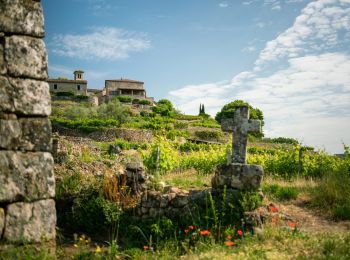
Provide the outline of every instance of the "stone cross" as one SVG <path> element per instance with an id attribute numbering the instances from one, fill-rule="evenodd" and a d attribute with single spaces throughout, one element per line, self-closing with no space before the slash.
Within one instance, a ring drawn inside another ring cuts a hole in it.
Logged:
<path id="1" fill-rule="evenodd" d="M 222 120 L 221 125 L 222 130 L 228 132 L 233 132 L 232 155 L 232 163 L 239 163 L 246 164 L 247 142 L 247 138 L 248 132 L 252 132 L 261 133 L 261 124 L 260 120 L 249 120 L 249 110 L 248 106 L 241 106 L 236 108 L 233 118 L 225 119 Z"/>

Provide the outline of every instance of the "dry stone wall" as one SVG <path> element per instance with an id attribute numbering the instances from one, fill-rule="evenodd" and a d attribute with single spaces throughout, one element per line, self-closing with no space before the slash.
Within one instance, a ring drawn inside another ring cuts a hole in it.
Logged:
<path id="1" fill-rule="evenodd" d="M 0 0 L 0 241 L 13 243 L 30 242 L 38 242 L 55 239 L 56 212 L 54 199 L 55 193 L 55 183 L 53 171 L 53 161 L 51 153 L 51 125 L 48 117 L 51 111 L 49 87 L 46 82 L 47 76 L 47 55 L 43 39 L 44 35 L 44 24 L 43 13 L 40 0 Z"/>

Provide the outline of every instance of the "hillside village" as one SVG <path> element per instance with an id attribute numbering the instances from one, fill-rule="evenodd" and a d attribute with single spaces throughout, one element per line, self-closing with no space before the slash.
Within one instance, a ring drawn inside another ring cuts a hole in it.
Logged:
<path id="1" fill-rule="evenodd" d="M 72 93 L 75 95 L 77 95 L 89 97 L 90 102 L 95 105 L 100 105 L 109 101 L 114 97 L 123 96 L 129 97 L 133 100 L 146 100 L 150 102 L 150 105 L 154 103 L 154 97 L 148 97 L 146 91 L 144 87 L 144 82 L 133 80 L 120 78 L 120 79 L 109 80 L 105 80 L 105 85 L 103 89 L 95 89 L 89 88 L 88 81 L 84 79 L 84 71 L 77 70 L 73 72 L 74 76 L 74 79 L 58 78 L 56 79 L 50 78 L 46 81 L 49 82 L 50 92 L 54 94 L 62 94 L 59 96 L 64 96 L 64 93 Z"/>

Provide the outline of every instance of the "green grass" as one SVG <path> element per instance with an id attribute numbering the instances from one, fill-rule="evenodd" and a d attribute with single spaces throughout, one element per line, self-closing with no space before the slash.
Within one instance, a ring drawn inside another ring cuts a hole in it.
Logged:
<path id="1" fill-rule="evenodd" d="M 286 201 L 294 199 L 296 199 L 299 193 L 299 192 L 298 188 L 290 186 L 281 186 L 277 184 L 264 184 L 262 187 L 262 189 L 264 193 L 265 194 L 272 199 L 274 199 L 280 201 Z"/>

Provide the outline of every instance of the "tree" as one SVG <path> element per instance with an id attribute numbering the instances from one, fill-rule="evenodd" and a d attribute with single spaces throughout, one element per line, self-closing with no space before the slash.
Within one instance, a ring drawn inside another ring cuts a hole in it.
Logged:
<path id="1" fill-rule="evenodd" d="M 161 115 L 162 116 L 171 116 L 176 112 L 171 101 L 170 101 L 166 99 L 162 99 L 158 101 L 155 107 L 153 107 L 153 112 L 154 112 Z"/>
<path id="2" fill-rule="evenodd" d="M 205 109 L 204 104 L 200 104 L 199 113 L 199 115 L 201 115 L 205 114 Z"/>
<path id="3" fill-rule="evenodd" d="M 263 127 L 264 125 L 264 118 L 263 113 L 260 109 L 256 108 L 254 108 L 248 103 L 242 100 L 236 100 L 234 101 L 229 103 L 225 105 L 224 106 L 221 110 L 221 111 L 216 114 L 215 119 L 217 121 L 221 124 L 222 119 L 228 118 L 232 118 L 237 107 L 243 106 L 245 105 L 249 107 L 250 114 L 249 119 L 256 119 L 261 120 L 261 123 Z M 254 133 L 253 136 L 260 137 L 264 137 L 263 133 Z"/>
<path id="4" fill-rule="evenodd" d="M 120 124 L 125 123 L 128 119 L 130 115 L 130 109 L 127 107 L 122 105 L 120 101 L 116 98 L 115 98 L 110 101 L 99 106 L 97 109 L 98 118 L 101 119 L 112 119 L 117 120 Z"/>

